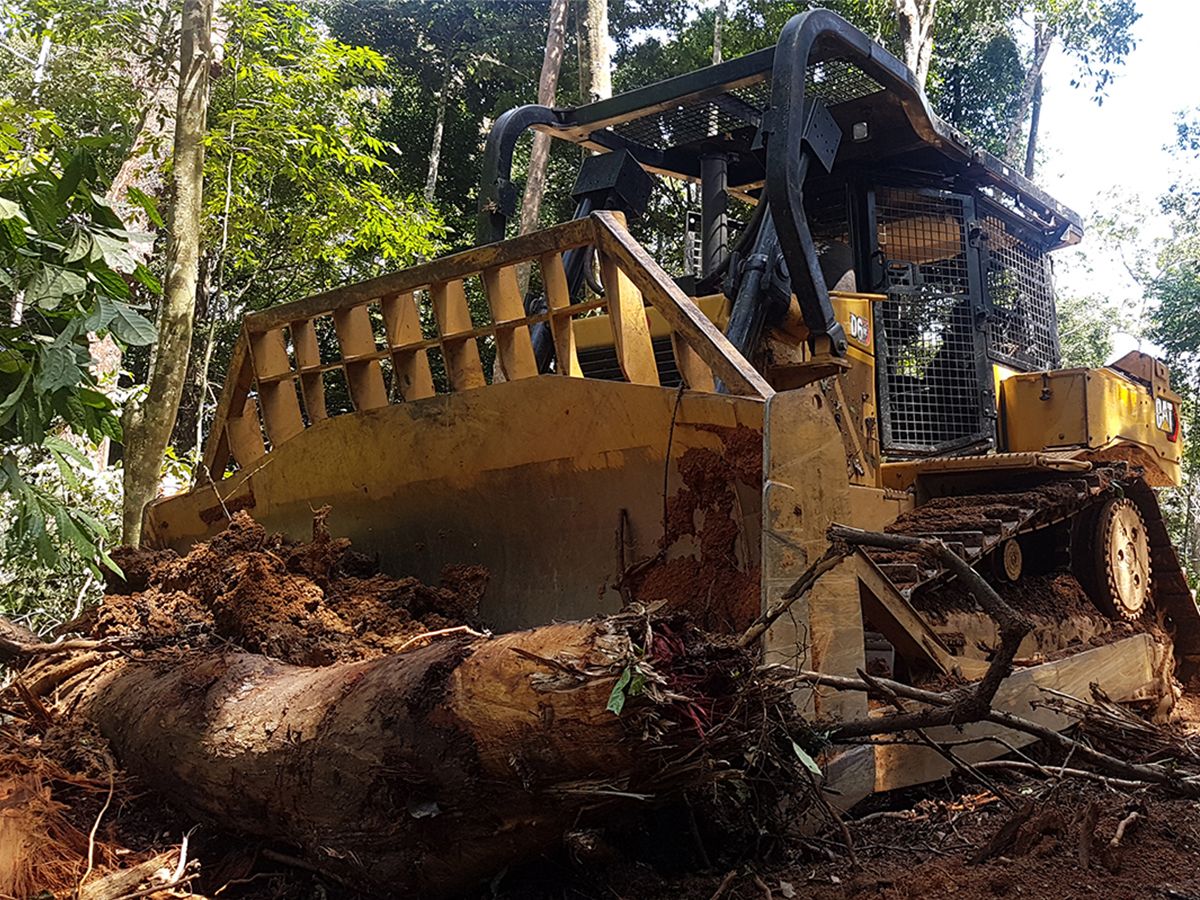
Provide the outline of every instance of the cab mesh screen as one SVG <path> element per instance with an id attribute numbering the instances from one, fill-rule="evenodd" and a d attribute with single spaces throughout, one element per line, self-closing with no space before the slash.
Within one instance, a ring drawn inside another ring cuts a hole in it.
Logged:
<path id="1" fill-rule="evenodd" d="M 1054 369 L 1059 363 L 1059 351 L 1049 255 L 1022 238 L 998 217 L 988 216 L 983 221 L 987 250 L 986 286 L 991 305 L 990 329 L 990 350 L 993 357 L 1020 370 Z"/>
<path id="2" fill-rule="evenodd" d="M 686 146 L 743 129 L 756 129 L 770 101 L 771 87 L 769 74 L 761 80 L 722 92 L 708 98 L 683 100 L 679 105 L 647 114 L 613 126 L 612 131 L 629 141 L 658 149 Z M 830 107 L 882 91 L 881 86 L 849 61 L 833 59 L 817 62 L 808 67 L 807 94 L 822 98 Z"/>
<path id="3" fill-rule="evenodd" d="M 880 399 L 881 435 L 884 451 L 914 454 L 937 453 L 981 439 L 985 432 L 977 362 L 980 346 L 973 319 L 968 252 L 964 198 L 944 192 L 889 189 L 877 191 L 876 208 L 879 246 L 885 257 L 887 270 L 887 300 L 878 304 L 876 314 L 876 346 Z"/>

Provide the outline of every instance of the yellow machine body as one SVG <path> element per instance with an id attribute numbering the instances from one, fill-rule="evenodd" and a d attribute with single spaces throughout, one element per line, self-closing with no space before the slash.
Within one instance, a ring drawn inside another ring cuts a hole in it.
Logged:
<path id="1" fill-rule="evenodd" d="M 876 295 L 834 293 L 834 304 L 851 344 L 845 360 L 812 359 L 794 318 L 771 335 L 760 371 L 740 355 L 714 324 L 727 315 L 724 297 L 688 297 L 608 212 L 254 314 L 245 319 L 193 490 L 154 502 L 145 511 L 145 543 L 181 550 L 214 534 L 239 509 L 296 540 L 308 535 L 314 510 L 329 505 L 328 527 L 392 572 L 436 581 L 445 564 L 482 564 L 492 575 L 480 614 L 496 630 L 614 611 L 627 601 L 627 574 L 648 560 L 677 568 L 687 601 L 708 612 L 728 601 L 729 584 L 749 585 L 752 616 L 776 601 L 824 548 L 831 521 L 879 530 L 915 505 L 921 480 L 968 469 L 1002 484 L 1015 473 L 1087 466 L 1089 456 L 1132 447 L 1170 483 L 1178 477 L 1178 447 L 1155 429 L 1156 401 L 1168 397 L 1164 370 L 1143 384 L 1137 371 L 1081 370 L 1006 376 L 1000 384 L 1006 452 L 973 457 L 886 462 L 878 438 L 873 343 Z M 854 555 L 823 578 L 763 639 L 767 659 L 848 676 L 865 667 L 864 620 L 886 631 L 896 649 L 938 671 L 979 672 L 981 659 L 951 653 L 937 630 L 865 560 Z M 1152 642 L 1138 635 L 1022 672 L 1005 682 L 1001 700 L 1052 727 L 1064 724 L 1053 711 L 1027 708 L 1039 685 L 1077 693 L 1099 679 L 1114 698 L 1153 694 L 1159 665 Z M 827 774 L 847 805 L 871 792 L 940 777 L 946 761 L 922 747 L 863 748 L 826 761 Z M 584 245 L 596 247 L 605 295 L 570 303 L 563 273 L 563 253 Z M 812 691 L 796 698 L 812 716 L 856 717 L 870 714 L 862 695 Z M 737 473 L 712 501 L 701 498 L 696 460 L 725 459 Z M 548 293 L 548 313 L 528 316 L 522 306 L 516 271 L 529 264 Z M 706 528 L 719 521 L 733 526 L 721 550 L 722 595 L 712 596 Z M 552 331 L 559 371 L 539 375 L 531 350 L 531 330 L 541 324 Z M 611 348 L 621 380 L 589 379 L 579 359 L 595 348 Z M 667 534 L 664 524 L 685 497 L 693 519 Z M 486 299 L 488 322 L 473 318 L 466 296 L 477 289 Z M 997 751 L 982 741 L 963 750 L 975 759 Z M 684 387 L 661 384 L 667 362 Z M 1027 738 L 1008 733 L 1012 747 Z"/>

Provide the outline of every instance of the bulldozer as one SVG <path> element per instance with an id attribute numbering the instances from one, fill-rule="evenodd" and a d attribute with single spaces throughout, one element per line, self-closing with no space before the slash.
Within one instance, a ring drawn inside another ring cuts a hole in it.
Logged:
<path id="1" fill-rule="evenodd" d="M 485 144 L 477 245 L 465 251 L 245 316 L 193 488 L 146 507 L 143 543 L 181 550 L 218 532 L 234 511 L 245 510 L 270 529 L 303 538 L 317 508 L 329 506 L 328 527 L 393 573 L 435 579 L 446 564 L 477 563 L 492 576 L 480 613 L 496 632 L 614 612 L 632 602 L 683 609 L 710 629 L 740 630 L 776 601 L 825 548 L 830 523 L 942 540 L 1036 624 L 994 703 L 1058 729 L 1069 721 L 1037 700 L 1049 689 L 1083 697 L 1094 683 L 1115 700 L 1169 700 L 1172 676 L 1190 677 L 1200 659 L 1200 620 L 1154 492 L 1180 484 L 1181 408 L 1163 363 L 1136 351 L 1103 368 L 1061 368 L 1050 253 L 1082 239 L 1081 218 L 940 118 L 901 61 L 832 12 L 816 9 L 793 17 L 770 48 L 575 108 L 518 107 L 497 118 Z M 846 557 L 762 636 L 765 660 L 837 676 L 866 671 L 914 683 L 979 677 L 997 644 L 997 627 L 945 569 L 916 554 L 866 549 Z M 519 192 L 512 169 L 518 141 L 532 129 L 582 148 L 574 218 L 541 231 L 512 235 Z M 950 764 L 925 745 L 856 746 L 822 762 L 841 803 L 942 776 Z M 646 224 L 645 210 L 664 189 L 699 199 L 685 254 Z M 864 695 L 806 688 L 796 700 L 814 719 L 872 715 Z M 1030 738 L 981 723 L 955 733 L 968 761 L 1007 752 Z"/>

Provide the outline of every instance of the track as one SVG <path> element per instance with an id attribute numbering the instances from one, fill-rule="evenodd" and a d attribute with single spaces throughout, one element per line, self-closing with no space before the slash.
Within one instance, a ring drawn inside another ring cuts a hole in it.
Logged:
<path id="1" fill-rule="evenodd" d="M 936 498 L 898 518 L 886 531 L 916 537 L 941 539 L 960 557 L 977 566 L 993 558 L 1009 540 L 1073 520 L 1111 498 L 1126 496 L 1135 501 L 1144 519 L 1151 553 L 1153 611 L 1174 637 L 1176 657 L 1185 676 L 1200 667 L 1200 617 L 1170 541 L 1155 494 L 1135 470 L 1123 464 L 1104 465 L 1085 475 L 1053 477 L 1028 489 Z M 924 594 L 949 580 L 949 571 L 919 553 L 871 549 L 868 555 L 905 598 L 912 600 L 915 591 Z"/>

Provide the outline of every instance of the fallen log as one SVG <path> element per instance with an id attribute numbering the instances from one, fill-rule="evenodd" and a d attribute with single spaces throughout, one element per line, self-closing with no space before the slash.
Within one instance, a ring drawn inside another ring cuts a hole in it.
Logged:
<path id="1" fill-rule="evenodd" d="M 714 776 L 756 728 L 764 704 L 744 702 L 753 682 L 730 674 L 750 671 L 739 650 L 700 644 L 642 616 L 627 616 L 580 623 L 557 624 L 491 639 L 447 639 L 403 654 L 317 668 L 288 665 L 257 654 L 229 651 L 151 653 L 139 659 L 117 654 L 75 672 L 71 653 L 36 661 L 22 675 L 52 684 L 54 668 L 68 667 L 72 674 L 58 686 L 54 708 L 96 724 L 123 766 L 184 811 L 226 829 L 295 846 L 317 870 L 358 889 L 432 896 L 458 893 L 514 862 L 539 853 L 567 832 L 583 810 L 661 796 Z M 615 696 L 628 697 L 619 717 L 611 711 Z M 740 716 L 737 727 L 704 727 Z M 634 641 L 648 638 L 649 653 L 638 653 Z M 687 697 L 677 690 L 687 680 Z"/>
<path id="2" fill-rule="evenodd" d="M 0 621 L 0 660 L 17 668 L 21 685 L 49 717 L 97 727 L 123 769 L 182 811 L 221 830 L 260 839 L 266 846 L 364 894 L 454 895 L 554 846 L 587 815 L 618 812 L 736 772 L 752 744 L 761 771 L 771 733 L 780 741 L 778 758 L 796 764 L 787 727 L 773 731 L 768 716 L 790 716 L 785 686 L 755 677 L 754 658 L 731 637 L 715 639 L 689 626 L 679 614 L 655 617 L 639 610 L 590 621 L 549 625 L 493 638 L 473 629 L 478 573 L 459 574 L 438 588 L 379 574 L 316 523 L 311 544 L 290 545 L 241 514 L 220 536 L 180 557 L 170 552 L 123 551 L 123 578 L 98 610 L 88 638 L 51 646 Z"/>

